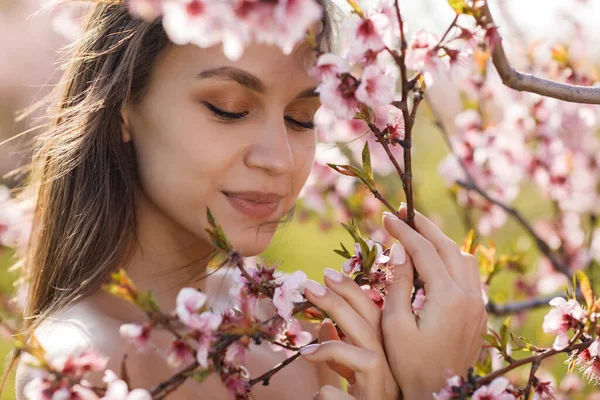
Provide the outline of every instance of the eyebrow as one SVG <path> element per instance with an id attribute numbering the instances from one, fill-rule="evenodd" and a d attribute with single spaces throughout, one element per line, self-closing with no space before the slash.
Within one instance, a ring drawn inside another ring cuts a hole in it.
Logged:
<path id="1" fill-rule="evenodd" d="M 198 74 L 197 78 L 201 79 L 214 78 L 234 81 L 243 86 L 253 91 L 263 94 L 267 92 L 267 87 L 261 79 L 251 73 L 235 67 L 224 66 L 203 71 Z M 318 97 L 319 95 L 316 91 L 316 87 L 310 88 L 301 91 L 296 97 L 296 99 Z"/>

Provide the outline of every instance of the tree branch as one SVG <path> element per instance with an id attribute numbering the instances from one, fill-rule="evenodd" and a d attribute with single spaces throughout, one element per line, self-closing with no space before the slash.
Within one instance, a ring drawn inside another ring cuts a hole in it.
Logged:
<path id="1" fill-rule="evenodd" d="M 534 75 L 523 73 L 515 70 L 510 64 L 507 57 L 501 42 L 495 44 L 492 53 L 492 61 L 504 85 L 518 91 L 524 91 L 538 94 L 546 97 L 550 97 L 569 102 L 591 104 L 600 104 L 600 87 L 572 85 L 537 77 Z M 482 16 L 482 21 L 486 26 L 495 25 L 493 18 L 486 0 L 481 8 Z"/>

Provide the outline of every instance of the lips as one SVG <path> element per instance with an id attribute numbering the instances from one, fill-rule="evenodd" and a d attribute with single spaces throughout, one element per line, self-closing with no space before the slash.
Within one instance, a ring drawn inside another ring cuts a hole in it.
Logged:
<path id="1" fill-rule="evenodd" d="M 245 191 L 243 192 L 223 192 L 228 196 L 240 198 L 251 201 L 257 203 L 272 203 L 277 202 L 285 196 L 270 192 L 250 191 Z"/>
<path id="2" fill-rule="evenodd" d="M 223 192 L 227 198 L 230 204 L 234 209 L 243 214 L 251 217 L 260 218 L 265 218 L 271 216 L 278 210 L 280 201 L 284 196 L 274 193 L 251 191 L 245 192 Z"/>

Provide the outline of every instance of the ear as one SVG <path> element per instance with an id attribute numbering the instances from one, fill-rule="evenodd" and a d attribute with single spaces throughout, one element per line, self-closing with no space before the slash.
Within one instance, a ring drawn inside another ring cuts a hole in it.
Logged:
<path id="1" fill-rule="evenodd" d="M 131 142 L 132 139 L 131 130 L 129 119 L 129 110 L 128 106 L 125 106 L 121 111 L 121 134 L 123 143 L 127 143 Z"/>

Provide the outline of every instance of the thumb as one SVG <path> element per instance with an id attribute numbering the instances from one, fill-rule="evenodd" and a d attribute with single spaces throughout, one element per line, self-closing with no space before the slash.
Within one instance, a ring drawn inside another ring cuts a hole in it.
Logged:
<path id="1" fill-rule="evenodd" d="M 410 320 L 414 321 L 411 304 L 411 298 L 413 287 L 413 266 L 412 259 L 407 254 L 401 243 L 393 243 L 390 253 L 389 268 L 390 273 L 383 312 L 383 319 L 389 318 L 393 315 L 393 319 Z"/>
<path id="2" fill-rule="evenodd" d="M 318 342 L 320 343 L 333 340 L 340 340 L 337 330 L 333 323 L 330 319 L 326 318 L 322 322 L 319 328 L 318 333 Z M 345 379 L 351 384 L 355 383 L 355 378 L 353 370 L 347 367 L 332 361 L 327 361 L 326 363 L 329 368 Z"/>

